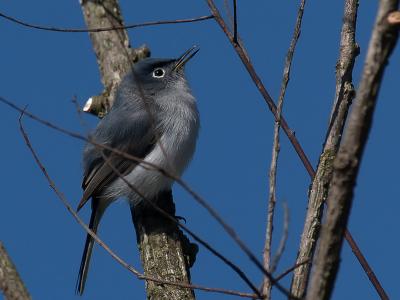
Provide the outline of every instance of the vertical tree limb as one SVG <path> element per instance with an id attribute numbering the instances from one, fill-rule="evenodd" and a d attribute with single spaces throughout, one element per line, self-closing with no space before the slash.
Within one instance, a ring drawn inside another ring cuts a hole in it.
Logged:
<path id="1" fill-rule="evenodd" d="M 315 270 L 311 278 L 310 289 L 306 299 L 329 299 L 332 293 L 339 266 L 341 249 L 345 230 L 350 213 L 357 176 L 370 129 L 384 70 L 388 62 L 389 57 L 397 42 L 399 28 L 388 22 L 387 18 L 389 14 L 398 8 L 399 0 L 381 0 L 379 5 L 378 12 L 368 49 L 366 60 L 359 87 L 357 92 L 356 101 L 348 121 L 343 140 L 333 164 L 333 175 L 329 190 L 327 204 L 328 204 L 326 222 L 322 227 L 319 249 L 314 260 Z M 389 299 L 382 289 L 378 291 L 382 299 Z"/>
<path id="2" fill-rule="evenodd" d="M 143 47 L 136 49 L 131 48 L 126 30 L 110 30 L 112 31 L 92 32 L 88 32 L 97 58 L 104 90 L 101 95 L 92 97 L 90 102 L 85 105 L 84 110 L 92 113 L 101 117 L 105 115 L 111 107 L 114 100 L 116 88 L 125 74 L 131 69 L 132 64 L 141 58 L 149 56 L 150 52 L 149 48 Z M 119 5 L 117 0 L 108 0 L 100 1 L 82 0 L 81 5 L 85 21 L 88 28 L 103 28 L 122 27 L 124 25 Z"/>
<path id="3" fill-rule="evenodd" d="M 190 276 L 189 269 L 193 263 L 196 252 L 192 250 L 197 246 L 190 243 L 177 226 L 151 209 L 136 211 L 131 207 L 132 215 L 136 230 L 138 245 L 140 252 L 145 275 L 173 281 L 190 283 Z M 141 58 L 149 56 L 150 52 L 145 46 L 138 49 L 131 49 L 126 30 L 111 30 L 113 31 L 95 32 L 89 33 L 99 66 L 102 80 L 105 89 L 101 95 L 90 98 L 84 109 L 100 117 L 104 116 L 110 109 L 114 100 L 116 89 L 124 75 L 132 68 L 133 63 Z M 117 0 L 92 1 L 88 0 L 82 0 L 81 4 L 84 17 L 88 28 L 110 27 L 123 27 L 123 20 Z M 146 283 L 147 299 L 194 299 L 194 294 L 191 289 L 147 281 Z M 158 201 L 163 209 L 174 214 L 175 210 L 171 191 L 159 196 Z"/>
<path id="4" fill-rule="evenodd" d="M 344 6 L 344 14 L 341 35 L 339 60 L 336 65 L 336 90 L 327 136 L 309 194 L 308 207 L 296 262 L 297 263 L 307 260 L 312 260 L 319 234 L 324 202 L 326 198 L 329 185 L 332 175 L 332 164 L 338 149 L 347 114 L 355 94 L 352 82 L 352 73 L 355 60 L 359 52 L 359 48 L 355 41 L 356 22 L 357 16 L 358 0 L 346 0 Z M 291 293 L 298 297 L 303 297 L 305 294 L 310 274 L 311 264 L 305 264 L 294 270 L 291 288 Z"/>
<path id="5" fill-rule="evenodd" d="M 281 116 L 284 98 L 289 80 L 291 67 L 295 49 L 300 33 L 302 20 L 305 4 L 305 0 L 301 0 L 292 39 L 286 57 L 280 93 L 277 106 L 277 118 L 275 122 L 273 138 L 273 143 L 272 156 L 269 175 L 269 194 L 267 216 L 266 236 L 263 254 L 263 261 L 265 269 L 273 273 L 276 266 L 271 266 L 271 253 L 273 230 L 273 224 L 276 200 L 276 178 L 278 157 L 280 149 L 279 133 L 280 131 Z M 271 298 L 271 290 L 272 284 L 268 277 L 265 276 L 263 284 L 263 294 L 267 300 Z"/>
<path id="6" fill-rule="evenodd" d="M 17 271 L 15 266 L 8 255 L 4 246 L 0 241 L 0 290 L 2 291 L 5 300 L 30 300 L 31 298 L 24 284 Z"/>

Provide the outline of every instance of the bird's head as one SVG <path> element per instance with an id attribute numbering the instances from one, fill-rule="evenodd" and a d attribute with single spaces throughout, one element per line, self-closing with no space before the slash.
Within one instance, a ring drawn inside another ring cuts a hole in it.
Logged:
<path id="1" fill-rule="evenodd" d="M 147 58 L 140 61 L 134 65 L 132 73 L 132 78 L 135 82 L 136 87 L 143 89 L 146 93 L 155 94 L 162 91 L 168 87 L 172 88 L 180 83 L 185 81 L 184 76 L 184 66 L 199 50 L 198 46 L 193 46 L 179 57 L 175 59 Z"/>

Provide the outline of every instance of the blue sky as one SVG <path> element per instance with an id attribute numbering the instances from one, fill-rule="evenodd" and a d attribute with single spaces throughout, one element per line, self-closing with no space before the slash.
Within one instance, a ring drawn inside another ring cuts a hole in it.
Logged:
<path id="1" fill-rule="evenodd" d="M 187 66 L 187 76 L 197 100 L 201 116 L 201 129 L 196 154 L 183 178 L 213 205 L 260 259 L 264 240 L 268 174 L 271 152 L 273 118 L 232 48 L 214 21 L 210 20 L 199 23 L 140 28 L 129 32 L 132 45 L 148 44 L 154 57 L 175 57 L 194 44 L 200 45 L 201 51 Z M 7 107 L 0 104 L 2 205 L 0 211 L 0 240 L 5 244 L 34 299 L 78 299 L 74 290 L 85 234 L 55 196 L 31 157 L 18 130 L 18 115 Z M 85 134 L 96 125 L 97 119 L 89 115 L 84 116 L 84 127 L 71 100 L 75 95 L 81 105 L 91 96 L 102 90 L 97 63 L 87 34 L 46 32 L 23 28 L 2 19 L 0 23 L 2 35 L 2 45 L 0 49 L 0 95 L 61 126 Z M 396 263 L 400 245 L 397 232 L 400 225 L 398 191 L 399 146 L 397 116 L 399 111 L 398 90 L 400 55 L 397 48 L 386 70 L 372 129 L 359 176 L 349 228 L 390 296 L 399 300 Z M 335 87 L 335 65 L 337 58 L 343 7 L 343 1 L 308 1 L 306 8 L 302 32 L 295 57 L 284 109 L 284 114 L 314 166 L 318 159 L 326 129 Z M 239 31 L 257 70 L 274 99 L 278 96 L 284 59 L 291 37 L 299 1 L 239 1 Z M 82 142 L 63 135 L 26 118 L 25 124 L 34 146 L 57 185 L 75 208 L 80 198 Z M 293 265 L 296 255 L 304 217 L 310 179 L 286 137 L 282 137 L 278 176 L 278 202 L 287 201 L 290 211 L 290 231 L 285 253 L 279 266 L 278 273 Z M 144 284 L 120 266 L 100 247 L 95 247 L 85 294 L 81 299 L 144 299 Z M 178 215 L 184 216 L 189 227 L 242 267 L 255 283 L 261 283 L 261 274 L 207 213 L 179 187 L 175 185 L 174 194 Z M 15 1 L 0 2 L 0 11 L 32 23 L 64 27 L 84 27 L 79 1 Z M 210 14 L 204 1 L 120 1 L 126 24 L 155 20 L 193 17 Z M 140 269 L 135 237 L 127 202 L 118 200 L 108 211 L 103 219 L 99 234 L 121 257 Z M 378 299 L 376 294 L 348 246 L 344 244 L 340 269 L 333 299 Z M 237 275 L 201 247 L 192 274 L 193 283 L 249 291 Z M 357 36 L 361 49 L 355 68 L 354 81 L 358 84 L 378 1 L 360 1 Z M 282 207 L 278 204 L 275 227 L 275 250 L 280 237 L 282 225 Z M 198 299 L 229 299 L 234 298 L 197 291 Z M 88 221 L 89 211 L 87 206 L 80 215 Z M 283 295 L 275 291 L 275 299 L 284 299 Z"/>

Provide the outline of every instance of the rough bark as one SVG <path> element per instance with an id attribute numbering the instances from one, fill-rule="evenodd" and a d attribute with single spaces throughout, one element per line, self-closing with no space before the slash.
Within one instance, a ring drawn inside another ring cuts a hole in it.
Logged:
<path id="1" fill-rule="evenodd" d="M 193 264 L 197 250 L 197 245 L 191 244 L 175 224 L 160 215 L 150 208 L 138 212 L 131 208 L 132 215 L 136 230 L 138 245 L 141 254 L 142 264 L 146 275 L 150 275 L 162 279 L 190 283 L 190 276 L 189 269 Z M 126 30 L 112 30 L 114 31 L 94 32 L 89 33 L 99 66 L 102 81 L 105 87 L 102 95 L 91 97 L 83 109 L 100 117 L 104 116 L 110 109 L 113 103 L 116 89 L 122 78 L 132 67 L 137 60 L 150 55 L 150 50 L 144 46 L 134 49 L 130 47 L 128 36 Z M 81 4 L 86 24 L 90 28 L 123 26 L 123 20 L 117 0 L 111 0 L 95 1 L 83 0 Z M 194 299 L 194 293 L 189 289 L 176 286 L 156 284 L 149 281 L 146 285 L 147 299 Z M 171 191 L 158 196 L 157 202 L 165 210 L 174 216 L 175 210 Z"/>
<path id="2" fill-rule="evenodd" d="M 125 74 L 130 70 L 133 63 L 142 58 L 150 55 L 150 50 L 145 46 L 135 49 L 131 48 L 126 30 L 112 30 L 114 31 L 91 32 L 89 34 L 97 59 L 104 88 L 102 94 L 92 97 L 90 102 L 88 102 L 84 109 L 89 112 L 101 117 L 105 115 L 111 107 L 114 99 L 116 88 Z M 124 25 L 118 2 L 114 0 L 93 1 L 87 0 L 82 0 L 81 5 L 83 12 L 84 18 L 88 28 L 101 28 L 120 27 Z"/>
<path id="3" fill-rule="evenodd" d="M 351 208 L 356 180 L 363 153 L 368 137 L 372 122 L 373 115 L 384 71 L 391 53 L 397 41 L 399 28 L 389 23 L 387 19 L 389 13 L 397 9 L 399 4 L 399 0 L 381 0 L 375 24 L 369 45 L 366 59 L 354 107 L 349 117 L 343 140 L 333 164 L 333 176 L 329 188 L 327 204 L 328 204 L 326 221 L 322 228 L 320 243 L 314 262 L 315 267 L 310 284 L 310 289 L 306 299 L 329 299 L 332 293 L 340 261 L 340 255 L 344 234 Z M 381 299 L 389 299 L 383 289 L 378 289 Z"/>
<path id="4" fill-rule="evenodd" d="M 194 264 L 194 260 L 198 249 L 196 245 L 189 242 L 189 241 L 178 228 L 176 223 L 155 212 L 150 206 L 145 205 L 131 210 L 136 230 L 137 238 L 142 262 L 147 262 L 143 264 L 145 275 L 155 277 L 174 282 L 190 282 L 190 277 L 189 268 Z M 152 281 L 146 281 L 147 299 L 156 300 L 179 300 L 194 299 L 194 292 L 190 289 L 178 288 L 175 286 L 162 284 Z M 158 206 L 171 215 L 175 217 L 175 210 L 171 190 L 159 196 L 159 199 L 153 200 Z"/>
<path id="5" fill-rule="evenodd" d="M 332 164 L 337 152 L 340 143 L 343 130 L 348 111 L 355 94 L 352 82 L 352 73 L 355 59 L 359 52 L 359 48 L 355 41 L 355 36 L 358 0 L 345 0 L 343 24 L 341 33 L 340 52 L 338 61 L 336 67 L 336 91 L 327 136 L 309 194 L 308 207 L 304 226 L 301 238 L 296 264 L 300 263 L 307 260 L 312 260 L 319 235 L 323 209 L 323 205 L 327 195 L 329 185 L 332 175 Z M 297 297 L 302 297 L 305 295 L 311 268 L 311 264 L 305 264 L 294 270 L 291 288 L 292 294 Z"/>
<path id="6" fill-rule="evenodd" d="M 0 290 L 2 291 L 5 300 L 30 300 L 31 298 L 24 284 L 17 271 L 15 266 L 8 255 L 6 250 L 0 241 Z"/>

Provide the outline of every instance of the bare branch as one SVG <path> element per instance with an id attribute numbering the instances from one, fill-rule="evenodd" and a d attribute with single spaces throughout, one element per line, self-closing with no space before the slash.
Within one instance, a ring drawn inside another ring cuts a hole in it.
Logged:
<path id="1" fill-rule="evenodd" d="M 229 26 L 232 26 L 233 28 L 234 20 L 233 15 L 232 15 L 229 4 L 229 0 L 224 0 L 223 3 L 225 11 L 226 14 L 229 20 Z"/>
<path id="2" fill-rule="evenodd" d="M 280 280 L 293 271 L 299 267 L 305 264 L 310 264 L 310 263 L 307 259 L 306 261 L 298 263 L 286 270 L 276 277 L 277 280 Z"/>
<path id="3" fill-rule="evenodd" d="M 13 263 L 4 246 L 0 241 L 0 288 L 6 300 L 30 300 L 31 297 L 22 280 L 17 271 L 16 267 Z"/>
<path id="4" fill-rule="evenodd" d="M 381 0 L 379 6 L 377 16 L 368 49 L 363 71 L 354 106 L 351 112 L 341 145 L 333 165 L 333 175 L 329 190 L 327 204 L 328 204 L 326 222 L 322 227 L 320 243 L 314 262 L 316 266 L 311 279 L 310 289 L 306 299 L 329 299 L 333 289 L 340 261 L 340 253 L 344 235 L 352 204 L 354 189 L 363 153 L 368 137 L 384 71 L 392 51 L 397 43 L 398 35 L 398 29 L 387 21 L 387 16 L 398 8 L 400 0 Z M 381 286 L 377 291 L 382 300 L 389 298 Z"/>
<path id="5" fill-rule="evenodd" d="M 263 97 L 270 110 L 273 114 L 276 120 L 278 119 L 277 108 L 274 102 L 263 84 L 252 63 L 243 45 L 239 42 L 237 43 L 233 43 L 233 38 L 225 22 L 221 16 L 213 0 L 205 0 L 207 3 L 213 15 L 215 20 L 221 28 L 234 48 L 260 93 Z M 299 142 L 283 116 L 281 118 L 281 126 L 295 150 L 308 173 L 312 180 L 316 174 L 309 160 Z M 361 258 L 363 256 L 358 247 L 356 248 L 351 248 L 360 263 L 367 262 Z M 350 232 L 346 230 L 346 241 L 350 235 Z M 365 269 L 370 269 L 369 265 L 361 265 Z M 376 290 L 380 288 L 373 283 Z M 349 243 L 350 247 L 353 244 Z"/>
<path id="6" fill-rule="evenodd" d="M 284 210 L 284 211 L 283 232 L 281 238 L 281 239 L 279 243 L 277 251 L 272 260 L 270 271 L 272 273 L 274 273 L 277 268 L 280 259 L 284 252 L 286 245 L 286 243 L 288 238 L 289 230 L 289 210 L 288 206 L 286 202 L 282 203 Z"/>
<path id="7" fill-rule="evenodd" d="M 276 183 L 277 165 L 280 148 L 279 136 L 282 110 L 284 98 L 289 80 L 291 66 L 297 42 L 300 35 L 301 25 L 305 4 L 305 0 L 302 0 L 299 7 L 293 36 L 286 57 L 280 93 L 276 112 L 277 118 L 275 122 L 273 138 L 273 145 L 272 156 L 269 175 L 269 196 L 267 218 L 266 236 L 263 254 L 264 263 L 264 267 L 272 273 L 282 253 L 278 255 L 278 259 L 275 264 L 270 265 L 271 255 L 271 251 L 273 232 L 273 224 L 276 200 Z M 270 299 L 271 293 L 271 284 L 268 278 L 265 276 L 263 286 L 263 293 L 267 299 Z M 284 243 L 281 249 L 283 253 Z"/>
<path id="8" fill-rule="evenodd" d="M 89 34 L 98 64 L 104 89 L 102 94 L 91 97 L 85 106 L 84 111 L 89 112 L 97 116 L 102 117 L 109 111 L 113 104 L 117 88 L 124 75 L 132 69 L 133 63 L 142 58 L 150 55 L 150 50 L 144 46 L 140 48 L 131 48 L 127 31 L 122 29 L 117 30 L 94 32 L 89 32 Z M 81 6 L 84 18 L 88 28 L 95 28 L 103 26 L 113 28 L 124 27 L 123 20 L 118 2 L 113 0 L 99 2 L 86 0 L 81 2 Z"/>
<path id="9" fill-rule="evenodd" d="M 215 20 L 221 28 L 234 48 L 257 88 L 263 97 L 266 103 L 273 114 L 276 120 L 280 119 L 277 113 L 277 107 L 263 84 L 252 63 L 244 47 L 239 40 L 236 44 L 233 41 L 233 37 L 215 4 L 213 0 L 205 0 L 207 3 L 213 15 Z M 315 173 L 311 164 L 304 152 L 299 142 L 283 116 L 281 116 L 281 126 L 288 137 L 294 148 L 310 176 L 313 177 Z"/>
<path id="10" fill-rule="evenodd" d="M 308 206 L 306 217 L 296 262 L 300 262 L 306 260 L 312 260 L 318 239 L 323 208 L 332 174 L 332 164 L 337 152 L 340 142 L 347 114 L 355 94 L 352 82 L 352 73 L 355 60 L 359 52 L 359 48 L 355 41 L 358 0 L 346 0 L 344 6 L 344 11 L 343 24 L 341 32 L 340 51 L 339 57 L 336 67 L 336 91 L 328 129 L 322 153 L 320 158 L 315 176 L 310 190 Z M 291 289 L 293 293 L 300 297 L 305 295 L 311 269 L 311 265 L 303 265 L 295 270 L 292 282 Z"/>
<path id="11" fill-rule="evenodd" d="M 9 16 L 1 12 L 0 13 L 0 17 L 1 17 L 12 22 L 28 28 L 40 30 L 56 32 L 73 33 L 79 33 L 100 32 L 120 30 L 124 30 L 133 29 L 137 28 L 150 26 L 172 24 L 189 23 L 203 21 L 214 18 L 212 15 L 207 16 L 203 16 L 192 18 L 171 20 L 151 21 L 142 23 L 132 24 L 124 26 L 94 27 L 96 28 L 65 28 L 50 26 L 46 26 L 28 23 L 26 22 L 11 16 Z"/>
<path id="12" fill-rule="evenodd" d="M 233 14 L 234 12 L 233 21 L 233 42 L 236 43 L 238 42 L 238 37 L 237 20 L 237 0 L 233 0 Z"/>

